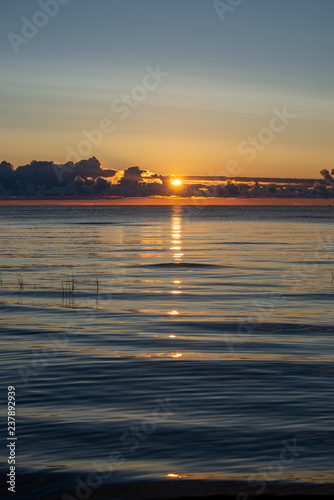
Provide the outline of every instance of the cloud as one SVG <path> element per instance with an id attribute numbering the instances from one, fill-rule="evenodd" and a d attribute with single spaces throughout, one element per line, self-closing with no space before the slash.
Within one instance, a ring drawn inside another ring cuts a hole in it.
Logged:
<path id="1" fill-rule="evenodd" d="M 45 189 L 60 186 L 66 186 L 75 180 L 78 176 L 85 180 L 90 178 L 95 180 L 99 178 L 113 178 L 118 171 L 109 169 L 103 169 L 98 159 L 93 157 L 87 160 L 82 160 L 77 163 L 69 162 L 64 165 L 58 165 L 51 161 L 33 161 L 29 164 L 20 166 L 15 170 L 13 165 L 5 161 L 0 164 L 0 182 L 4 187 L 16 190 L 20 188 L 23 189 L 28 185 Z"/>
<path id="2" fill-rule="evenodd" d="M 30 164 L 23 166 L 18 167 L 14 173 L 15 182 L 23 186 L 27 184 L 31 184 L 35 186 L 44 186 L 48 188 L 53 186 L 59 184 L 59 180 L 57 178 L 55 168 L 55 164 L 51 161 L 32 161 Z"/>
<path id="3" fill-rule="evenodd" d="M 76 163 L 69 162 L 64 165 L 60 165 L 53 168 L 57 168 L 56 174 L 59 180 L 63 184 L 67 184 L 70 182 L 74 181 L 75 178 L 79 176 L 85 179 L 91 178 L 96 179 L 100 177 L 103 178 L 109 178 L 114 177 L 117 172 L 116 170 L 107 169 L 103 169 L 101 163 L 95 156 L 86 160 L 82 160 Z"/>
<path id="4" fill-rule="evenodd" d="M 11 163 L 4 161 L 3 160 L 0 164 L 0 181 L 3 185 L 8 183 L 12 181 L 14 177 L 14 167 Z"/>
<path id="5" fill-rule="evenodd" d="M 73 170 L 74 175 L 76 176 L 78 175 L 82 177 L 89 177 L 95 179 L 99 177 L 106 178 L 115 176 L 116 170 L 107 169 L 103 169 L 100 162 L 95 156 L 87 160 L 82 160 L 75 164 Z"/>
<path id="6" fill-rule="evenodd" d="M 334 174 L 334 170 L 333 168 L 330 175 L 329 171 L 327 169 L 323 169 L 319 172 L 324 178 L 324 179 L 332 185 L 334 185 L 334 180 L 331 174 Z"/>
<path id="7" fill-rule="evenodd" d="M 119 183 L 122 185 L 136 185 L 141 182 L 143 182 L 142 174 L 146 172 L 137 166 L 132 166 L 134 167 L 129 167 L 128 169 L 124 170 L 124 174 L 122 178 L 120 179 Z"/>

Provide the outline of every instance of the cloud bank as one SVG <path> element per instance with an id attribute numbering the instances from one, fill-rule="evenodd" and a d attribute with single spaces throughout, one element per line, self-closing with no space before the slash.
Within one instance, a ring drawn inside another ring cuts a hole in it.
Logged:
<path id="1" fill-rule="evenodd" d="M 319 172 L 324 178 L 316 181 L 296 179 L 257 179 L 239 178 L 233 179 L 208 177 L 196 178 L 184 178 L 182 182 L 175 183 L 172 176 L 166 176 L 144 170 L 137 166 L 132 166 L 122 171 L 118 171 L 111 169 L 104 169 L 96 156 L 76 162 L 68 162 L 62 165 L 57 164 L 52 161 L 33 161 L 29 164 L 15 168 L 11 163 L 4 161 L 0 164 L 0 198 L 11 198 L 15 197 L 41 199 L 46 198 L 53 199 L 90 198 L 166 196 L 195 197 L 239 197 L 250 198 L 254 197 L 319 198 L 334 198 L 334 169 L 330 174 L 328 170 L 324 169 Z"/>

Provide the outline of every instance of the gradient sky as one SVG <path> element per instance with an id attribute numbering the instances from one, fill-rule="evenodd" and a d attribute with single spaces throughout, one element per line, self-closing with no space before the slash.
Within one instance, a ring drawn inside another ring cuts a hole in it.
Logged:
<path id="1" fill-rule="evenodd" d="M 164 174 L 224 175 L 230 162 L 239 166 L 237 173 L 244 176 L 318 177 L 320 168 L 333 168 L 334 83 L 334 0 L 243 0 L 220 19 L 211 0 L 69 0 L 54 17 L 35 16 L 44 0 L 2 0 L 1 5 L 1 67 L 0 160 L 7 160 L 17 166 L 36 160 L 53 160 L 59 164 L 69 159 L 69 151 L 88 151 L 79 157 L 97 156 L 106 168 L 122 169 L 132 165 Z M 47 23 L 25 42 L 20 41 L 15 52 L 7 33 L 22 36 L 23 18 L 32 19 Z M 144 96 L 136 87 L 141 86 L 149 65 L 153 69 L 158 65 L 167 76 Z M 113 102 L 132 92 L 143 98 L 136 108 L 116 112 L 112 108 Z M 113 122 L 114 131 L 95 137 L 96 145 L 88 141 L 82 132 L 98 128 L 104 118 Z M 275 109 L 284 111 L 296 116 L 281 128 L 275 121 L 275 132 L 263 131 L 272 121 Z M 258 139 L 259 151 L 246 154 L 248 138 L 259 135 L 267 144 Z"/>

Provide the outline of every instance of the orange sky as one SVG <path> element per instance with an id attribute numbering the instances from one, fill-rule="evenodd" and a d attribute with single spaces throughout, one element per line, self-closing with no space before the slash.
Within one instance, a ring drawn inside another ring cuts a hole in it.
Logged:
<path id="1" fill-rule="evenodd" d="M 33 160 L 63 162 L 96 156 L 105 168 L 120 170 L 136 165 L 143 169 L 165 175 L 225 175 L 230 163 L 238 166 L 238 175 L 250 177 L 278 177 L 317 178 L 321 168 L 332 169 L 334 154 L 333 131 L 334 102 L 333 29 L 334 1 L 327 0 L 322 2 L 299 0 L 272 1 L 236 2 L 222 23 L 212 0 L 134 1 L 82 0 L 64 4 L 60 13 L 33 37 L 15 46 L 5 35 L 9 32 L 20 33 L 23 16 L 32 18 L 36 9 L 34 2 L 2 2 L 3 43 L 1 47 L 1 68 L 0 161 L 5 160 L 17 166 L 28 164 Z"/>

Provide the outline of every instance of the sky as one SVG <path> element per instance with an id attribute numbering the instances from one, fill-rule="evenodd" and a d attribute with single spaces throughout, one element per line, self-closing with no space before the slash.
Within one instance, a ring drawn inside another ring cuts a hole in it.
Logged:
<path id="1" fill-rule="evenodd" d="M 132 165 L 163 174 L 182 175 L 224 175 L 317 178 L 320 168 L 333 169 L 334 151 L 333 133 L 334 117 L 334 32 L 333 28 L 334 4 L 331 0 L 79 0 L 2 0 L 0 24 L 1 39 L 0 110 L 0 161 L 5 160 L 19 166 L 34 160 L 49 160 L 58 163 L 96 156 L 105 168 L 121 170 Z"/>

